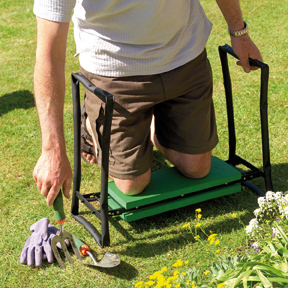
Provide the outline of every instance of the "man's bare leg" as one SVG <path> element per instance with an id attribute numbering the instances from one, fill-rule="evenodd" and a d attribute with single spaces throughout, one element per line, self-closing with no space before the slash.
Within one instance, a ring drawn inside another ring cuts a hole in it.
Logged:
<path id="1" fill-rule="evenodd" d="M 114 181 L 116 185 L 120 191 L 127 195 L 136 195 L 142 192 L 146 186 L 147 186 L 150 181 L 151 177 L 151 170 L 150 168 L 147 172 L 139 176 L 132 178 L 126 179 L 122 179 L 110 176 Z M 86 121 L 86 125 L 88 132 L 92 135 L 93 143 L 89 143 L 94 145 L 94 148 L 98 147 L 97 146 L 88 117 L 87 117 Z M 82 152 L 83 156 L 92 164 L 97 163 L 97 157 L 90 154 L 89 154 Z M 96 148 L 95 151 L 97 150 Z"/>

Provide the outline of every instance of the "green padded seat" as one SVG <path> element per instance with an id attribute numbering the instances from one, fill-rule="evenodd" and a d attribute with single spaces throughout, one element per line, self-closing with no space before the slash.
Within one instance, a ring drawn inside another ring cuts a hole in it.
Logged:
<path id="1" fill-rule="evenodd" d="M 205 178 L 199 179 L 190 179 L 185 177 L 174 167 L 167 168 L 152 172 L 151 180 L 149 184 L 141 194 L 134 196 L 128 196 L 122 193 L 116 186 L 114 182 L 108 183 L 108 204 L 111 209 L 115 209 L 124 208 L 129 211 L 123 213 L 119 216 L 124 220 L 128 222 L 134 221 L 145 217 L 154 215 L 189 205 L 241 191 L 241 184 L 237 183 L 232 185 L 224 186 L 220 186 L 236 181 L 240 182 L 241 174 L 237 169 L 216 157 L 212 157 L 211 171 Z M 213 190 L 208 191 L 206 190 L 213 187 Z M 172 200 L 167 202 L 168 198 Z M 186 196 L 184 195 L 192 193 Z"/>

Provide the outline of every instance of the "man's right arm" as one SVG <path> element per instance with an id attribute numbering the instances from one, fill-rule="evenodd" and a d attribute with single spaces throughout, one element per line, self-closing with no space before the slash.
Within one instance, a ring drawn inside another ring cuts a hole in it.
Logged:
<path id="1" fill-rule="evenodd" d="M 63 187 L 63 192 L 65 197 L 69 198 L 69 191 L 71 187 L 72 171 L 66 153 L 64 134 L 63 111 L 64 107 L 65 87 L 65 65 L 67 38 L 69 27 L 69 22 L 56 22 L 50 21 L 37 17 L 37 42 L 36 61 L 34 73 L 34 95 L 40 123 L 42 140 L 42 153 L 33 171 L 33 177 L 37 184 L 37 186 L 43 196 L 47 197 L 47 202 L 48 206 L 52 205 L 61 187 Z"/>

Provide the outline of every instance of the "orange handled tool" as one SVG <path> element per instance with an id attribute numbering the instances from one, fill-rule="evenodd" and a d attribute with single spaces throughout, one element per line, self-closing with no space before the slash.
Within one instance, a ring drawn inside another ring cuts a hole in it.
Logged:
<path id="1" fill-rule="evenodd" d="M 116 266 L 120 264 L 120 259 L 118 255 L 117 254 L 109 253 L 110 252 L 105 253 L 104 257 L 103 258 L 100 262 L 97 262 L 90 250 L 89 246 L 88 245 L 83 243 L 76 235 L 72 234 L 76 245 L 81 254 L 87 256 L 85 255 L 89 255 L 90 256 L 94 263 L 95 264 L 91 264 L 82 262 L 83 265 L 95 266 L 105 268 L 111 268 Z"/>

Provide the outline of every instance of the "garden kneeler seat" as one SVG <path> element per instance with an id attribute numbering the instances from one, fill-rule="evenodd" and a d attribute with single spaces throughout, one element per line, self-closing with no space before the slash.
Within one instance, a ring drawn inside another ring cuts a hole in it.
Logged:
<path id="1" fill-rule="evenodd" d="M 74 124 L 74 167 L 73 190 L 71 210 L 72 217 L 86 228 L 96 241 L 100 247 L 109 246 L 110 242 L 108 217 L 118 215 L 127 222 L 133 221 L 189 205 L 241 191 L 241 185 L 247 186 L 252 190 L 260 195 L 265 195 L 259 188 L 248 181 L 261 176 L 265 179 L 266 191 L 272 190 L 268 129 L 267 110 L 268 65 L 254 60 L 253 65 L 261 68 L 261 84 L 260 103 L 262 138 L 263 164 L 264 172 L 235 154 L 236 143 L 231 84 L 227 59 L 227 53 L 237 57 L 229 45 L 219 46 L 219 51 L 222 65 L 227 107 L 229 142 L 229 159 L 224 161 L 216 157 L 212 157 L 212 164 L 210 173 L 203 179 L 190 179 L 185 177 L 174 167 L 167 168 L 152 172 L 151 181 L 141 194 L 134 196 L 128 196 L 120 192 L 113 181 L 108 184 L 110 133 L 114 100 L 113 95 L 95 86 L 80 73 L 72 73 L 73 112 Z M 81 171 L 80 122 L 80 101 L 79 82 L 105 103 L 104 120 L 102 140 L 101 187 L 101 192 L 80 193 Z M 79 213 L 80 201 L 101 221 L 101 230 L 96 228 Z M 246 166 L 249 171 L 245 173 L 235 166 L 240 165 Z M 96 209 L 90 202 L 99 202 L 100 208 Z"/>

